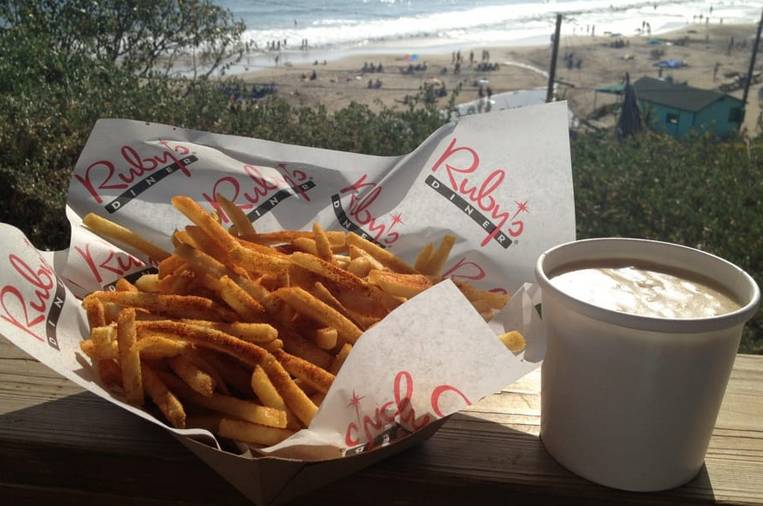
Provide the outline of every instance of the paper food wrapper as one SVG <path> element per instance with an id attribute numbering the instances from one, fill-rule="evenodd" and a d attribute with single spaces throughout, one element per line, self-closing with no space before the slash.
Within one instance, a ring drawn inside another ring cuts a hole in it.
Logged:
<path id="1" fill-rule="evenodd" d="M 536 306 L 539 302 L 538 289 L 531 284 L 536 257 L 551 246 L 574 239 L 574 213 L 566 104 L 558 103 L 464 118 L 439 129 L 411 154 L 395 157 L 378 157 L 290 145 L 127 120 L 99 120 L 72 174 L 66 213 L 73 228 L 69 249 L 55 254 L 37 251 L 18 229 L 0 224 L 0 333 L 35 358 L 95 394 L 177 434 L 181 441 L 259 505 L 284 501 L 411 446 L 434 433 L 445 417 L 506 386 L 539 365 L 546 347 Z M 359 339 L 309 428 L 270 449 L 253 450 L 242 446 L 238 453 L 221 450 L 217 440 L 204 429 L 173 429 L 150 413 L 127 405 L 101 387 L 78 343 L 88 335 L 87 321 L 79 299 L 90 291 L 112 288 L 119 277 L 134 279 L 154 268 L 139 252 L 123 250 L 83 228 L 81 218 L 91 211 L 132 229 L 171 251 L 170 234 L 189 223 L 169 204 L 172 195 L 188 195 L 209 209 L 216 207 L 214 195 L 222 194 L 243 209 L 260 232 L 308 228 L 317 220 L 325 229 L 354 231 L 412 263 L 421 247 L 450 233 L 458 236 L 440 283 L 403 304 Z M 508 305 L 488 325 L 451 281 L 467 281 L 480 288 L 515 294 Z M 497 332 L 519 328 L 528 340 L 527 351 L 515 357 L 496 338 Z"/>

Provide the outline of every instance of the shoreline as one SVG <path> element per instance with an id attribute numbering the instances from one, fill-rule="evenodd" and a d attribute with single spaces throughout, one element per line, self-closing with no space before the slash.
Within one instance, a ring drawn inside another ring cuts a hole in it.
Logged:
<path id="1" fill-rule="evenodd" d="M 369 104 L 373 108 L 406 106 L 405 95 L 415 95 L 424 83 L 441 83 L 449 93 L 460 86 L 461 91 L 456 99 L 456 105 L 477 99 L 480 79 L 495 93 L 545 87 L 551 50 L 550 43 L 532 45 L 470 46 L 460 48 L 463 61 L 460 74 L 454 74 L 453 49 L 443 52 L 432 47 L 416 53 L 396 51 L 389 47 L 365 48 L 341 52 L 333 58 L 308 58 L 304 61 L 231 74 L 247 83 L 276 84 L 279 95 L 294 105 L 324 106 L 332 112 L 354 102 Z M 569 36 L 561 38 L 557 68 L 557 99 L 566 99 L 575 115 L 587 118 L 598 108 L 614 102 L 614 97 L 594 93 L 594 88 L 622 81 L 627 71 L 634 81 L 643 75 L 658 77 L 655 59 L 678 59 L 688 63 L 684 68 L 665 70 L 662 74 L 696 87 L 715 89 L 729 72 L 747 73 L 756 24 L 718 25 L 695 24 L 653 36 Z M 756 120 L 760 110 L 757 103 L 758 85 L 751 88 L 747 119 L 754 113 Z M 488 71 L 478 69 L 483 49 L 489 52 L 489 63 L 498 65 L 498 70 Z M 363 72 L 364 63 L 382 64 L 383 72 Z M 573 62 L 581 61 L 580 67 L 566 68 L 563 56 L 571 53 Z M 425 65 L 427 69 L 404 73 L 409 66 Z M 749 131 L 756 126 L 755 121 L 744 121 Z M 448 96 L 437 100 L 438 106 L 445 106 Z M 728 48 L 732 36 L 739 47 Z M 470 65 L 469 54 L 474 51 L 475 63 Z M 763 66 L 763 55 L 759 55 L 757 68 Z M 382 83 L 380 88 L 373 87 L 377 79 Z M 614 41 L 621 41 L 623 45 L 615 47 Z M 601 126 L 610 126 L 605 119 Z M 740 91 L 729 94 L 742 96 Z M 660 44 L 649 41 L 663 40 Z M 313 70 L 316 78 L 310 79 Z"/>

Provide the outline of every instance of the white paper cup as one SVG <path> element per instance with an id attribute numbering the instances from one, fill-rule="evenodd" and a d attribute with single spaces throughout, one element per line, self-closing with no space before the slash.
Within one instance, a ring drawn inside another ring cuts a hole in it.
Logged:
<path id="1" fill-rule="evenodd" d="M 547 327 L 548 345 L 542 369 L 541 410 L 541 437 L 548 452 L 562 465 L 578 475 L 603 485 L 631 491 L 654 491 L 676 487 L 692 479 L 701 468 L 739 344 L 744 323 L 754 315 L 760 299 L 759 287 L 747 273 L 723 259 L 691 248 L 667 243 L 636 239 L 605 238 L 572 242 L 552 248 L 538 258 L 535 274 L 542 290 L 542 316 Z M 597 307 L 565 294 L 549 282 L 548 274 L 567 264 L 598 259 L 631 259 L 696 273 L 723 286 L 743 306 L 736 311 L 715 317 L 688 319 L 673 319 L 638 316 Z"/>

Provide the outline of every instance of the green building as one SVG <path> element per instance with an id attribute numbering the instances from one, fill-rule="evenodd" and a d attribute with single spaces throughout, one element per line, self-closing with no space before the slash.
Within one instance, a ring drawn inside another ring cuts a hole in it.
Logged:
<path id="1" fill-rule="evenodd" d="M 721 137 L 726 137 L 738 131 L 744 117 L 744 105 L 742 100 L 717 91 L 694 88 L 684 84 L 679 84 L 643 76 L 633 84 L 645 124 L 656 131 L 664 132 L 676 137 L 682 137 L 691 132 L 700 133 L 709 132 Z"/>

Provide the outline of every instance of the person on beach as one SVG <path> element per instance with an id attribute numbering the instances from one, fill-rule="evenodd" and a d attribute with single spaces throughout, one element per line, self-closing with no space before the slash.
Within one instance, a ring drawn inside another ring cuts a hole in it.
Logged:
<path id="1" fill-rule="evenodd" d="M 469 55 L 470 65 L 473 65 L 474 61 L 474 52 L 472 51 L 470 51 L 470 57 Z"/>
<path id="2" fill-rule="evenodd" d="M 312 81 L 317 80 L 317 73 L 313 68 L 313 70 L 310 76 L 310 80 Z"/>
<path id="3" fill-rule="evenodd" d="M 713 80 L 714 82 L 717 81 L 717 75 L 720 67 L 720 63 L 718 62 L 716 62 L 714 66 L 713 73 Z"/>

